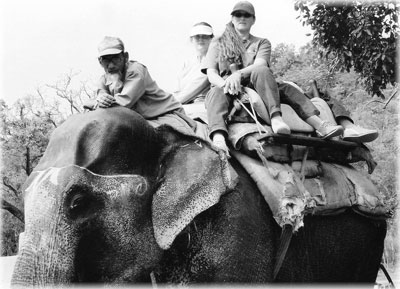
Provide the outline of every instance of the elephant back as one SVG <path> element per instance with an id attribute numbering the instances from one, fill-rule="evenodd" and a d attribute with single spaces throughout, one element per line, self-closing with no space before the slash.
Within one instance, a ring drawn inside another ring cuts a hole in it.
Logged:
<path id="1" fill-rule="evenodd" d="M 160 151 L 160 140 L 152 127 L 139 115 L 133 111 L 122 107 L 114 107 L 107 110 L 101 109 L 91 112 L 74 115 L 66 120 L 63 124 L 54 131 L 45 153 L 40 162 L 34 171 L 39 171 L 44 170 L 50 167 L 62 167 L 70 165 L 76 165 L 90 170 L 95 173 L 108 175 L 125 173 L 138 174 L 145 174 L 150 172 L 150 168 L 154 168 L 158 156 Z"/>

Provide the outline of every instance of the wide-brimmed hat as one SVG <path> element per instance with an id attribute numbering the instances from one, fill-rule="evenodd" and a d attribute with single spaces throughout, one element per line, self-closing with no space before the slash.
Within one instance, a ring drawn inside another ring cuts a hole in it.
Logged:
<path id="1" fill-rule="evenodd" d="M 254 16 L 255 16 L 255 11 L 254 7 L 250 2 L 246 1 L 241 1 L 237 3 L 236 3 L 231 13 L 231 15 L 238 11 L 244 11 Z"/>
<path id="2" fill-rule="evenodd" d="M 116 37 L 105 36 L 98 46 L 98 56 L 100 57 L 106 55 L 118 54 L 124 51 L 124 44 L 121 39 L 120 39 Z"/>

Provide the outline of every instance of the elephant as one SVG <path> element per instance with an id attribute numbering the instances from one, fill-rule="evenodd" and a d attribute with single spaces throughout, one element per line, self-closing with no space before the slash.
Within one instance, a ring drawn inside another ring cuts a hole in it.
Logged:
<path id="1" fill-rule="evenodd" d="M 121 107 L 113 107 L 71 116 L 53 132 L 44 155 L 24 185 L 25 230 L 20 239 L 19 251 L 12 278 L 12 286 L 41 286 L 79 283 L 94 284 L 156 283 L 165 284 L 229 283 L 260 284 L 273 282 L 326 283 L 346 282 L 373 283 L 376 278 L 383 251 L 383 245 L 386 232 L 386 221 L 367 218 L 349 209 L 337 216 L 304 216 L 304 225 L 292 238 L 280 270 L 275 280 L 273 274 L 282 229 L 276 223 L 268 206 L 252 179 L 234 158 L 227 160 L 225 155 L 206 141 L 193 135 L 187 135 L 165 124 L 155 128 L 134 111 Z"/>

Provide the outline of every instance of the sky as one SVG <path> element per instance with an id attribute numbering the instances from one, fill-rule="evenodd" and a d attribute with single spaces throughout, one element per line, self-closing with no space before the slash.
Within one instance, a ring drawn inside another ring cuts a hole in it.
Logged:
<path id="1" fill-rule="evenodd" d="M 213 26 L 215 35 L 220 35 L 231 18 L 230 13 L 237 0 L 50 0 L 5 0 L 0 2 L 1 33 L 0 50 L 0 97 L 10 104 L 19 98 L 35 92 L 36 89 L 48 84 L 53 84 L 71 71 L 77 74 L 77 79 L 94 83 L 103 72 L 97 60 L 97 45 L 106 35 L 120 37 L 124 42 L 131 59 L 137 60 L 147 66 L 152 77 L 166 91 L 173 92 L 176 85 L 177 74 L 186 55 L 193 51 L 189 40 L 189 32 L 193 24 L 205 21 Z M 292 0 L 252 0 L 256 13 L 256 22 L 251 31 L 253 35 L 269 39 L 274 47 L 280 43 L 292 44 L 299 48 L 311 40 L 311 36 L 305 36 L 312 31 L 300 23 Z"/>

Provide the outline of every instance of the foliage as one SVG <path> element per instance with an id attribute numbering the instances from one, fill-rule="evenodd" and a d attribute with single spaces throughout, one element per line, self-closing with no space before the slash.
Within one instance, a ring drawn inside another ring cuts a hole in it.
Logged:
<path id="1" fill-rule="evenodd" d="M 290 70 L 290 69 L 298 64 L 298 58 L 295 52 L 294 45 L 290 45 L 283 43 L 281 43 L 274 47 L 272 54 L 271 52 L 271 65 L 276 76 L 281 76 Z"/>
<path id="2" fill-rule="evenodd" d="M 335 73 L 330 71 L 326 61 L 320 57 L 319 57 L 317 49 L 314 48 L 310 42 L 308 44 L 300 48 L 298 54 L 295 50 L 294 46 L 289 46 L 285 44 L 278 44 L 273 50 L 271 54 L 271 67 L 277 79 L 281 79 L 295 81 L 300 87 L 307 87 L 310 80 L 316 80 L 320 86 L 325 88 L 332 86 L 332 80 Z"/>
<path id="3" fill-rule="evenodd" d="M 18 243 L 19 233 L 23 231 L 23 227 L 24 227 L 23 223 L 15 219 L 15 217 L 5 210 L 1 210 L 1 218 L 2 222 L 1 227 L 1 256 L 11 256 L 16 254 L 18 249 Z"/>
<path id="4" fill-rule="evenodd" d="M 19 217 L 22 213 L 22 185 L 39 161 L 46 148 L 51 132 L 71 114 L 82 111 L 82 102 L 90 96 L 88 87 L 81 83 L 77 89 L 73 87 L 72 81 L 76 75 L 70 73 L 65 76 L 54 85 L 48 85 L 37 90 L 35 95 L 28 95 L 24 98 L 20 99 L 11 106 L 7 105 L 4 100 L 0 100 L 0 119 L 1 123 L 0 144 L 2 148 L 1 185 L 2 215 L 3 222 L 2 233 L 2 254 L 16 253 L 16 243 L 9 240 L 17 240 L 17 236 L 23 229 L 22 222 L 11 216 Z"/>
<path id="5" fill-rule="evenodd" d="M 303 24 L 310 25 L 313 30 L 313 43 L 320 48 L 320 53 L 329 59 L 331 69 L 338 68 L 349 71 L 352 67 L 362 77 L 362 81 L 367 91 L 372 94 L 384 98 L 382 91 L 389 84 L 394 84 L 397 80 L 397 69 L 396 48 L 399 34 L 398 17 L 399 4 L 392 0 L 379 2 L 357 1 L 346 1 L 338 2 L 325 0 L 324 1 L 296 0 L 295 9 L 299 11 Z"/>

